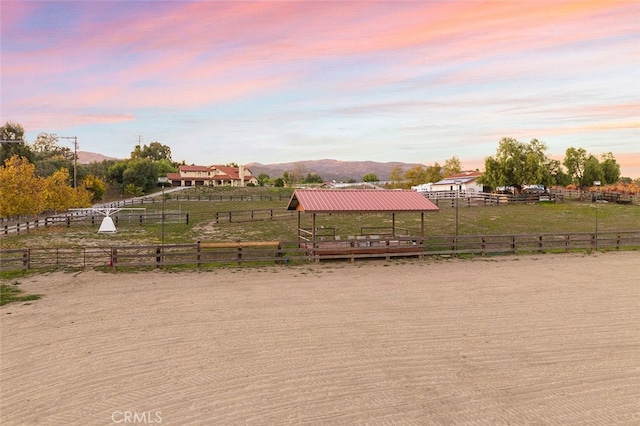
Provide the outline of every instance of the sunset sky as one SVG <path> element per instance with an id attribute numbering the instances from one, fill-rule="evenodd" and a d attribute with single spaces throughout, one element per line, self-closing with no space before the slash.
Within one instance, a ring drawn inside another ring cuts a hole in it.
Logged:
<path id="1" fill-rule="evenodd" d="M 512 137 L 526 143 L 535 137 L 547 143 L 549 155 L 561 160 L 567 147 L 581 147 L 595 155 L 611 151 L 622 166 L 622 176 L 640 177 L 640 1 L 393 1 L 5 1 L 1 1 L 1 120 L 22 123 L 29 143 L 41 132 L 78 137 L 79 149 L 127 159 L 136 144 L 157 141 L 171 147 L 174 160 L 203 165 L 256 162 L 267 163 L 322 159 L 418 162 L 431 165 L 457 155 L 465 169 L 482 168 L 486 156 L 494 155 L 501 137 Z"/>

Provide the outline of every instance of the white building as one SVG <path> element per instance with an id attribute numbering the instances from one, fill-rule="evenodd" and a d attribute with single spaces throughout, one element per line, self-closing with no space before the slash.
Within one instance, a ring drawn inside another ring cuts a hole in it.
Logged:
<path id="1" fill-rule="evenodd" d="M 457 191 L 463 194 L 471 194 L 478 193 L 483 191 L 483 186 L 476 181 L 483 173 L 476 171 L 470 171 L 468 172 L 463 172 L 453 175 L 434 183 L 427 183 L 410 187 L 412 190 L 420 193 L 426 195 L 436 192 L 452 192 Z"/>

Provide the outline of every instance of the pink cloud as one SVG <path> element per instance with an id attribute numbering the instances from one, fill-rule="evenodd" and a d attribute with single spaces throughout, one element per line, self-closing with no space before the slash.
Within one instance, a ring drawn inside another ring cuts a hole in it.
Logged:
<path id="1" fill-rule="evenodd" d="M 86 24 L 69 33 L 67 39 L 45 50 L 16 54 L 14 60 L 8 62 L 3 72 L 8 77 L 17 77 L 26 73 L 46 79 L 58 76 L 71 76 L 85 73 L 92 64 L 114 64 L 119 82 L 132 82 L 153 79 L 179 84 L 181 79 L 209 81 L 259 68 L 266 73 L 296 62 L 299 74 L 310 71 L 299 65 L 302 61 L 326 56 L 337 57 L 415 48 L 437 43 L 432 48 L 443 57 L 466 58 L 483 55 L 488 48 L 500 47 L 501 51 L 523 49 L 522 44 L 512 43 L 514 37 L 527 36 L 527 49 L 571 42 L 585 36 L 578 31 L 569 31 L 549 37 L 542 37 L 549 27 L 559 21 L 576 22 L 583 26 L 581 19 L 595 19 L 591 33 L 598 38 L 620 32 L 620 26 L 606 25 L 595 13 L 614 9 L 619 5 L 638 11 L 637 2 L 577 3 L 557 3 L 475 2 L 413 3 L 411 8 L 365 2 L 317 3 L 275 3 L 269 2 L 239 3 L 197 2 L 183 4 L 177 3 L 169 13 L 154 15 L 153 10 L 141 10 L 136 14 L 124 14 L 119 20 L 102 22 L 88 19 Z M 634 13 L 627 13 L 631 22 Z M 429 61 L 439 60 L 429 55 Z M 42 67 L 44 57 L 48 66 Z"/>
<path id="2" fill-rule="evenodd" d="M 23 116 L 18 112 L 16 119 L 26 129 L 48 129 L 45 131 L 53 133 L 59 129 L 64 129 L 88 125 L 97 125 L 114 124 L 128 122 L 135 120 L 135 117 L 131 114 L 80 114 L 75 111 L 71 113 L 63 110 L 56 113 L 51 113 L 51 111 L 30 111 Z"/>
<path id="3" fill-rule="evenodd" d="M 636 0 L 597 2 L 517 1 L 333 2 L 157 2 L 151 7 L 151 2 L 69 2 L 78 14 L 73 25 L 50 32 L 41 31 L 17 36 L 39 41 L 32 50 L 3 53 L 3 110 L 34 113 L 27 119 L 41 127 L 61 121 L 70 125 L 120 122 L 135 119 L 139 109 L 192 109 L 212 103 L 246 99 L 259 94 L 289 91 L 298 93 L 310 86 L 340 95 L 385 87 L 422 77 L 435 66 L 444 66 L 448 73 L 438 81 L 429 81 L 435 88 L 496 82 L 514 75 L 548 77 L 557 72 L 550 63 L 508 62 L 518 54 L 554 50 L 557 55 L 576 44 L 615 39 L 617 47 L 598 59 L 601 63 L 628 64 L 635 59 L 640 3 Z M 539 129 L 527 121 L 519 131 L 541 137 L 539 130 L 550 135 L 638 128 L 637 104 L 623 100 L 609 102 L 596 99 L 593 105 L 554 104 L 551 99 L 534 93 L 503 103 L 530 117 L 561 115 L 558 126 L 544 122 Z M 2 2 L 2 34 L 18 34 L 20 24 L 46 2 Z M 324 77 L 324 67 L 339 69 L 343 62 L 356 63 L 363 60 L 376 71 Z M 412 99 L 362 101 L 364 106 L 378 103 L 383 111 L 389 105 L 398 111 L 420 111 L 421 105 Z M 473 107 L 473 100 L 468 97 L 449 101 L 448 107 Z M 592 59 L 573 55 L 568 67 L 577 69 Z M 507 58 L 508 66 L 496 68 L 495 57 Z M 493 108 L 505 107 L 495 99 L 485 101 Z M 472 69 L 460 66 L 477 60 Z M 587 126 L 580 125 L 585 118 L 591 120 Z M 624 57 L 634 51 L 635 58 Z M 123 13 L 112 12 L 120 7 Z"/>
<path id="4" fill-rule="evenodd" d="M 3 32 L 16 31 L 23 22 L 27 20 L 31 13 L 39 9 L 40 7 L 37 2 L 19 1 L 3 1 L 1 6 L 2 10 L 0 17 L 1 26 Z"/>

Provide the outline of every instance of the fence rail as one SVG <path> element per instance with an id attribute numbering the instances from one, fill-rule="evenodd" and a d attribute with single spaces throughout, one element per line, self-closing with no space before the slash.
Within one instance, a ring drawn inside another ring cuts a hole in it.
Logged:
<path id="1" fill-rule="evenodd" d="M 281 194 L 277 195 L 224 195 L 220 194 L 216 195 L 212 194 L 187 195 L 176 193 L 174 194 L 165 194 L 165 201 L 175 201 L 196 202 L 200 201 L 213 202 L 239 202 L 287 201 L 290 199 L 290 195 L 285 195 Z M 118 208 L 130 206 L 141 206 L 151 204 L 162 203 L 162 197 L 159 193 L 152 196 L 139 197 L 132 199 L 111 202 L 103 205 L 103 207 L 114 208 Z"/>
<path id="2" fill-rule="evenodd" d="M 633 204 L 638 205 L 640 200 L 640 195 L 623 194 L 615 192 L 610 192 L 606 191 L 596 192 L 560 189 L 555 189 L 548 193 L 514 195 L 510 194 L 486 193 L 474 193 L 462 191 L 441 191 L 424 193 L 423 195 L 439 207 L 455 207 L 456 201 L 460 207 L 467 206 L 497 206 L 509 204 L 528 204 L 540 202 L 563 202 L 565 198 L 570 199 L 585 199 L 593 201 L 599 200 L 621 204 Z"/>
<path id="3" fill-rule="evenodd" d="M 202 219 L 213 219 L 215 223 L 228 222 L 248 222 L 269 220 L 286 219 L 293 217 L 298 213 L 295 211 L 289 211 L 284 208 L 279 208 L 277 209 L 260 209 L 236 211 L 225 211 L 205 213 L 200 213 L 199 216 Z"/>
<path id="4" fill-rule="evenodd" d="M 488 193 L 474 193 L 462 191 L 461 192 L 451 191 L 436 191 L 422 194 L 439 207 L 455 207 L 457 203 L 460 207 L 467 206 L 497 206 L 511 204 L 528 204 L 542 202 L 562 202 L 563 198 L 562 194 L 553 194 L 549 193 L 541 194 L 523 194 L 519 195 Z"/>
<path id="5" fill-rule="evenodd" d="M 0 250 L 0 270 L 38 270 L 105 267 L 114 270 L 125 268 L 161 268 L 166 266 L 183 265 L 197 267 L 219 264 L 242 264 L 248 262 L 315 262 L 323 260 L 351 260 L 369 258 L 390 258 L 402 256 L 443 256 L 507 254 L 607 250 L 640 249 L 640 231 L 618 232 L 494 235 L 430 236 L 424 238 L 413 236 L 370 236 L 353 240 L 328 240 L 281 242 L 194 243 L 190 244 L 101 247 L 51 248 L 29 248 Z"/>
<path id="6" fill-rule="evenodd" d="M 552 189 L 553 194 L 561 195 L 563 197 L 576 200 L 583 199 L 595 201 L 596 199 L 621 204 L 627 204 L 640 205 L 640 193 L 632 194 L 609 191 L 601 191 L 583 190 L 583 191 L 571 189 L 557 188 Z"/>
<path id="7" fill-rule="evenodd" d="M 5 225 L 0 228 L 0 235 L 18 234 L 52 226 L 72 227 L 77 226 L 95 226 L 99 227 L 104 216 L 97 214 L 90 214 L 75 213 L 73 214 L 52 216 L 30 221 L 20 222 L 10 225 Z M 157 224 L 163 222 L 163 215 L 165 223 L 189 223 L 189 213 L 165 212 L 164 215 L 158 211 L 153 213 L 121 213 L 111 216 L 116 226 L 123 224 L 136 224 L 140 225 Z"/>
<path id="8" fill-rule="evenodd" d="M 297 212 L 293 211 L 288 211 L 284 208 L 268 209 L 191 213 L 173 212 L 164 212 L 164 223 L 182 223 L 189 224 L 192 219 L 213 220 L 217 223 L 230 222 L 240 223 L 245 222 L 286 219 L 296 216 Z M 103 216 L 94 214 L 90 215 L 79 213 L 47 217 L 30 221 L 20 222 L 10 225 L 6 224 L 0 228 L 0 235 L 18 234 L 52 226 L 100 226 Z M 111 216 L 116 226 L 120 224 L 133 224 L 144 225 L 161 223 L 163 214 L 159 212 L 151 213 L 121 213 Z"/>

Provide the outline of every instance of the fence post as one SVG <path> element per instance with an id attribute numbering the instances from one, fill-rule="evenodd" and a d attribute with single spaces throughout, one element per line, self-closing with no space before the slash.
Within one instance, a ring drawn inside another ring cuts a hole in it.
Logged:
<path id="1" fill-rule="evenodd" d="M 162 248 L 160 247 L 156 247 L 156 268 L 160 268 L 163 266 L 161 265 L 162 259 Z"/>
<path id="2" fill-rule="evenodd" d="M 66 217 L 67 227 L 69 228 L 71 224 L 71 217 L 69 216 Z"/>
<path id="3" fill-rule="evenodd" d="M 197 267 L 200 268 L 201 266 L 201 241 L 198 240 L 197 243 Z"/>
<path id="4" fill-rule="evenodd" d="M 186 213 L 186 223 L 188 226 L 189 222 L 189 213 Z"/>
<path id="5" fill-rule="evenodd" d="M 237 258 L 238 264 L 241 264 L 242 262 L 242 245 L 240 244 L 238 244 L 238 251 Z"/>
<path id="6" fill-rule="evenodd" d="M 481 253 L 483 256 L 486 255 L 486 242 L 485 237 L 481 237 Z"/>
<path id="7" fill-rule="evenodd" d="M 543 245 L 542 240 L 543 238 L 541 234 L 538 238 L 539 238 L 538 247 L 538 252 L 541 253 L 544 251 L 542 249 Z"/>
<path id="8" fill-rule="evenodd" d="M 30 249 L 28 248 L 24 250 L 23 255 L 23 270 L 26 271 L 30 268 Z"/>
<path id="9" fill-rule="evenodd" d="M 113 247 L 111 249 L 111 257 L 110 266 L 117 270 L 117 248 Z"/>
<path id="10" fill-rule="evenodd" d="M 515 254 L 516 252 L 516 247 L 515 236 L 512 236 L 512 241 L 511 245 L 512 253 Z"/>

